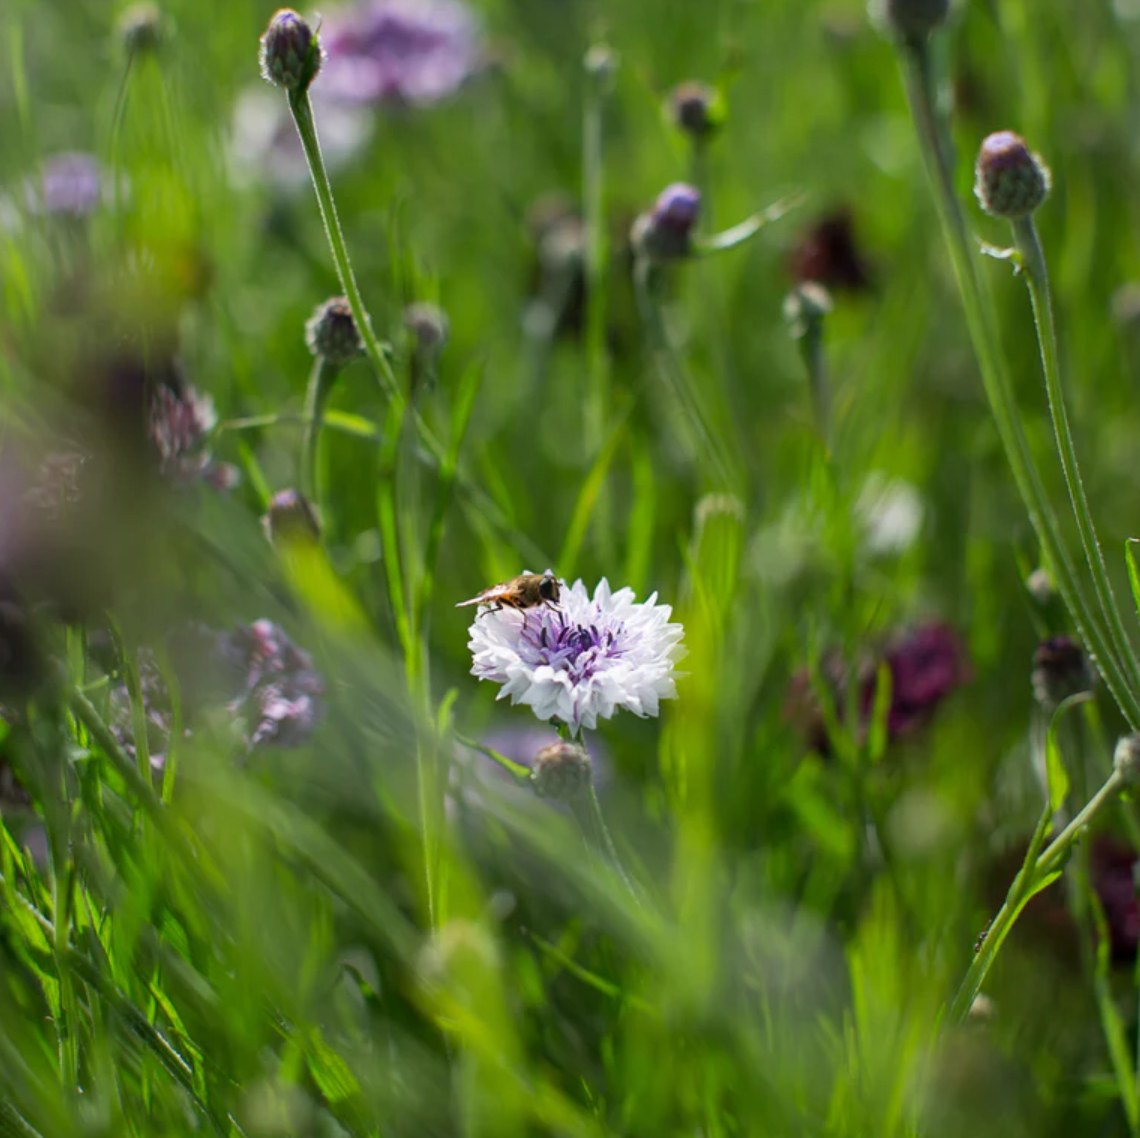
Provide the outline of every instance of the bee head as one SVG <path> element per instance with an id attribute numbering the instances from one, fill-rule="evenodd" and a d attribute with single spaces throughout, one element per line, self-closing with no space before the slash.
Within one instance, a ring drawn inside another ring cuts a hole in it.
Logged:
<path id="1" fill-rule="evenodd" d="M 558 601 L 560 593 L 559 583 L 556 577 L 548 570 L 540 582 L 538 588 L 540 597 L 545 601 L 555 603 Z"/>

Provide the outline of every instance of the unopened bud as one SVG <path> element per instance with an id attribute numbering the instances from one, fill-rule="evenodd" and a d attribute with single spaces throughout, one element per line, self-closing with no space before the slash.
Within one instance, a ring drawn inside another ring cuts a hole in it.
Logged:
<path id="1" fill-rule="evenodd" d="M 1114 769 L 1127 783 L 1135 785 L 1140 782 L 1140 734 L 1134 733 L 1120 738 L 1116 746 L 1114 754 Z"/>
<path id="2" fill-rule="evenodd" d="M 821 284 L 809 281 L 796 286 L 786 297 L 783 307 L 783 316 L 793 339 L 802 339 L 811 333 L 819 331 L 826 316 L 832 311 L 833 303 L 830 293 Z"/>
<path id="3" fill-rule="evenodd" d="M 667 105 L 670 118 L 676 127 L 696 140 L 705 141 L 715 134 L 724 123 L 724 106 L 719 94 L 714 88 L 700 82 L 690 81 L 678 85 L 670 94 Z"/>
<path id="4" fill-rule="evenodd" d="M 308 23 L 292 9 L 280 9 L 274 15 L 260 41 L 260 62 L 261 74 L 267 81 L 290 90 L 305 91 L 319 72 L 322 64 L 322 52 L 316 35 Z"/>
<path id="5" fill-rule="evenodd" d="M 700 210 L 701 196 L 698 188 L 682 183 L 674 183 L 660 193 L 651 211 L 640 216 L 634 224 L 631 234 L 631 241 L 637 254 L 655 261 L 679 259 L 689 256 L 692 251 L 692 238 Z"/>
<path id="6" fill-rule="evenodd" d="M 426 302 L 415 302 L 406 307 L 403 314 L 404 326 L 410 334 L 414 350 L 423 357 L 434 358 L 446 344 L 449 333 L 449 321 L 446 313 L 439 306 Z"/>
<path id="7" fill-rule="evenodd" d="M 584 67 L 588 75 L 603 84 L 608 84 L 616 73 L 618 65 L 618 56 L 611 48 L 604 44 L 595 44 L 588 49 L 584 58 Z"/>
<path id="8" fill-rule="evenodd" d="M 1092 690 L 1094 679 L 1082 647 L 1067 636 L 1059 635 L 1043 641 L 1036 649 L 1033 657 L 1032 686 L 1035 698 L 1040 705 L 1047 709 L 1055 708 L 1066 699 Z"/>
<path id="9" fill-rule="evenodd" d="M 312 543 L 320 540 L 320 524 L 315 508 L 297 489 L 285 489 L 274 494 L 262 519 L 263 525 L 268 538 L 276 546 L 298 543 Z"/>
<path id="10" fill-rule="evenodd" d="M 1026 578 L 1025 585 L 1028 592 L 1036 604 L 1043 607 L 1048 606 L 1056 594 L 1055 584 L 1049 571 L 1043 567 L 1038 567 Z"/>
<path id="11" fill-rule="evenodd" d="M 305 326 L 305 337 L 307 345 L 314 356 L 323 357 L 329 364 L 340 365 L 346 364 L 363 352 L 362 343 L 349 304 L 345 298 L 337 297 L 329 300 L 318 306 Z"/>
<path id="12" fill-rule="evenodd" d="M 921 43 L 944 23 L 949 13 L 951 5 L 950 0 L 871 0 L 871 11 L 874 18 L 890 33 L 905 43 Z"/>
<path id="13" fill-rule="evenodd" d="M 588 753 L 583 745 L 561 740 L 541 749 L 534 760 L 531 776 L 533 788 L 539 796 L 570 804 L 587 793 L 592 783 L 592 764 Z"/>
<path id="14" fill-rule="evenodd" d="M 1039 156 L 1031 152 L 1022 138 L 1014 132 L 1003 131 L 989 135 L 982 143 L 976 165 L 975 193 L 983 209 L 994 216 L 1016 219 L 1030 215 L 1046 200 L 1051 187 L 1050 172 Z"/>
<path id="15" fill-rule="evenodd" d="M 164 30 L 162 14 L 156 5 L 149 3 L 139 3 L 127 8 L 122 14 L 118 23 L 119 36 L 128 53 L 132 55 L 152 52 L 158 49 L 164 36 Z"/>

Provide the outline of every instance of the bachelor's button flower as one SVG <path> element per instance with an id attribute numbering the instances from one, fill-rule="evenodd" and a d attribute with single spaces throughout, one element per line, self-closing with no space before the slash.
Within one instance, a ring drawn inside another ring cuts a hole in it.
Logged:
<path id="1" fill-rule="evenodd" d="M 658 196 L 652 209 L 639 217 L 635 222 L 630 237 L 631 243 L 638 254 L 652 261 L 671 260 L 689 256 L 692 251 L 692 240 L 700 211 L 701 195 L 696 187 L 683 183 L 674 183 L 665 188 Z"/>
<path id="2" fill-rule="evenodd" d="M 480 61 L 476 21 L 467 7 L 455 0 L 370 0 L 330 17 L 322 29 L 322 41 L 328 54 L 320 88 L 329 96 L 353 103 L 384 103 L 402 105 L 430 105 L 454 93 L 477 68 Z"/>
<path id="3" fill-rule="evenodd" d="M 582 727 L 594 729 L 599 718 L 609 718 L 621 707 L 641 717 L 657 716 L 661 699 L 676 698 L 676 664 L 685 654 L 682 625 L 670 622 L 671 606 L 656 604 L 656 593 L 640 604 L 629 587 L 613 592 L 604 578 L 590 596 L 581 580 L 562 588 L 558 606 L 542 605 L 525 610 L 481 608 L 470 628 L 474 676 L 503 685 L 498 697 L 530 706 L 539 720 L 560 720 L 576 735 Z"/>

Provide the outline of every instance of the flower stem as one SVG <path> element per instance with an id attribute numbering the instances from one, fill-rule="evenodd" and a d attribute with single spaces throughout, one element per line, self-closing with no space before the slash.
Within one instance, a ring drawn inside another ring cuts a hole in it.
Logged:
<path id="1" fill-rule="evenodd" d="M 304 431 L 302 447 L 301 475 L 303 488 L 310 501 L 319 507 L 319 488 L 318 457 L 319 439 L 323 421 L 325 404 L 341 368 L 321 355 L 315 359 L 307 388 L 304 410 Z"/>
<path id="2" fill-rule="evenodd" d="M 369 360 L 388 396 L 394 400 L 403 400 L 394 372 L 374 332 L 357 283 L 336 209 L 330 181 L 321 151 L 308 89 L 288 91 L 288 102 L 306 158 L 337 274 Z"/>
<path id="3" fill-rule="evenodd" d="M 591 781 L 588 789 L 587 802 L 590 819 L 609 863 L 637 905 L 642 906 L 642 896 L 624 866 L 603 815 L 595 787 Z"/>
<path id="4" fill-rule="evenodd" d="M 1016 245 L 1023 258 L 1022 266 L 1031 299 L 1055 439 L 1075 519 L 1098 601 L 1116 651 L 1126 666 L 1133 690 L 1140 691 L 1140 671 L 1119 611 L 1083 485 L 1067 413 L 1061 381 L 1055 322 L 1046 259 L 1032 215 L 1012 222 Z"/>
<path id="5" fill-rule="evenodd" d="M 1126 777 L 1115 770 L 1094 796 L 1043 852 L 1037 853 L 1047 827 L 1050 811 L 1047 805 L 1022 868 L 1013 883 L 1001 908 L 984 935 L 951 1007 L 951 1018 L 958 1023 L 964 1021 L 996 958 L 1002 944 L 1028 899 L 1039 890 L 1041 881 L 1058 869 L 1074 844 L 1101 811 L 1126 784 Z"/>
<path id="6" fill-rule="evenodd" d="M 1059 590 L 1084 643 L 1095 660 L 1115 701 L 1133 727 L 1140 726 L 1140 693 L 1133 689 L 1115 654 L 1113 643 L 1102 627 L 1083 590 L 1072 559 L 1034 463 L 1019 415 L 993 316 L 993 307 L 985 294 L 941 142 L 934 102 L 929 52 L 926 43 L 909 43 L 901 49 L 907 95 L 944 237 L 950 255 L 991 410 L 1016 483 Z"/>

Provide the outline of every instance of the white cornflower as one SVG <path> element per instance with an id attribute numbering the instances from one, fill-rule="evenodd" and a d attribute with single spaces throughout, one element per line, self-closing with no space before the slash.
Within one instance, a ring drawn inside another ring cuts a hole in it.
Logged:
<path id="1" fill-rule="evenodd" d="M 676 698 L 676 664 L 685 654 L 682 625 L 669 622 L 672 606 L 656 604 L 657 593 L 638 604 L 630 587 L 613 592 L 604 578 L 591 598 L 580 579 L 569 587 L 562 581 L 559 605 L 540 605 L 526 610 L 481 608 L 471 626 L 469 646 L 473 654 L 472 675 L 504 685 L 497 698 L 530 706 L 540 720 L 560 720 L 576 735 L 582 727 L 595 729 L 598 718 L 609 718 L 621 707 L 643 718 L 658 715 L 660 699 Z"/>

